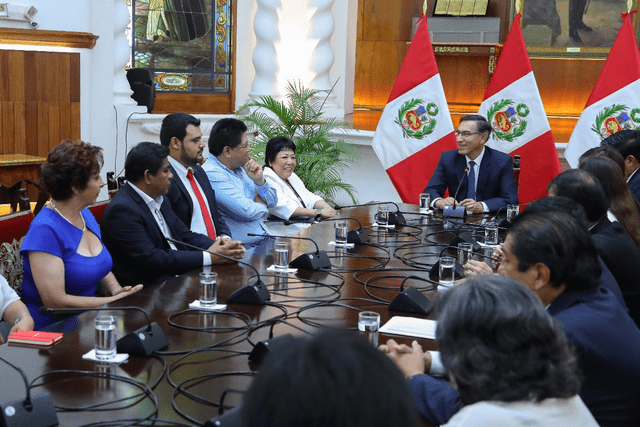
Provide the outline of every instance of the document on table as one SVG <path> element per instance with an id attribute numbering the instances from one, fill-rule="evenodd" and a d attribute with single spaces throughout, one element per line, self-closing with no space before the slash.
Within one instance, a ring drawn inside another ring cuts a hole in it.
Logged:
<path id="1" fill-rule="evenodd" d="M 415 337 L 429 339 L 435 339 L 435 333 L 437 322 L 433 320 L 412 317 L 400 316 L 394 316 L 384 325 L 380 328 L 379 332 L 387 334 Z"/>

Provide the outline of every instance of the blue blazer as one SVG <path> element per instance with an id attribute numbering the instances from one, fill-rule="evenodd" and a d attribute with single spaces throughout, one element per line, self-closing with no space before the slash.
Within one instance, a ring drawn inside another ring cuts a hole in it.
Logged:
<path id="1" fill-rule="evenodd" d="M 176 245 L 179 250 L 171 249 L 149 208 L 137 192 L 128 183 L 117 192 L 106 208 L 101 225 L 103 241 L 113 257 L 113 272 L 122 286 L 143 283 L 151 283 L 165 279 L 172 275 L 178 275 L 203 266 L 203 252 Z M 172 235 L 176 239 L 206 249 L 214 243 L 208 236 L 191 232 L 176 216 L 166 198 L 161 207 L 161 212 Z"/>
<path id="2" fill-rule="evenodd" d="M 550 304 L 548 311 L 562 323 L 569 341 L 577 351 L 580 371 L 584 379 L 580 396 L 595 418 L 602 427 L 628 427 L 640 425 L 640 332 L 614 294 L 602 286 L 589 290 L 564 292 Z M 457 412 L 462 408 L 458 393 L 450 383 L 425 375 L 417 375 L 412 378 L 410 382 L 418 408 L 423 417 L 435 424 L 444 424 Z"/>
<path id="3" fill-rule="evenodd" d="M 173 210 L 176 215 L 186 226 L 190 228 L 193 214 L 193 205 L 190 196 L 181 179 L 179 179 L 173 166 L 169 167 L 174 177 L 171 181 L 169 192 L 166 196 L 170 203 Z M 197 181 L 205 194 L 216 232 L 216 236 L 225 235 L 232 237 L 231 231 L 222 218 L 218 210 L 215 196 L 215 192 L 211 186 L 207 176 L 201 166 L 197 165 L 192 167 L 196 181 Z"/>
<path id="4" fill-rule="evenodd" d="M 485 203 L 490 211 L 495 211 L 508 204 L 518 204 L 517 188 L 513 173 L 513 160 L 511 156 L 485 146 L 485 152 L 480 167 L 480 171 L 477 180 L 476 200 Z M 461 185 L 456 200 L 461 201 L 467 198 L 468 188 L 468 180 L 465 173 L 467 166 L 465 156 L 459 154 L 457 150 L 450 150 L 442 153 L 435 171 L 428 183 L 424 192 L 429 193 L 432 200 L 443 196 L 448 188 L 451 198 L 455 195 L 458 185 Z"/>

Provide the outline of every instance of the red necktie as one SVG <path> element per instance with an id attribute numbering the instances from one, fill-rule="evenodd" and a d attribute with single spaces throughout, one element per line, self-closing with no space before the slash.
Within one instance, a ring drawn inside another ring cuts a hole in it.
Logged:
<path id="1" fill-rule="evenodd" d="M 200 191 L 193 175 L 193 171 L 189 168 L 187 175 L 189 181 L 199 203 L 206 227 L 208 236 L 214 240 L 216 239 L 216 234 L 214 225 L 210 213 L 202 195 Z"/>

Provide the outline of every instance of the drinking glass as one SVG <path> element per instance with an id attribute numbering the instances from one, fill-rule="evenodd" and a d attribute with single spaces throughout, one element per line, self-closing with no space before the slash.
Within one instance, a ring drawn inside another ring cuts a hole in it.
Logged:
<path id="1" fill-rule="evenodd" d="M 439 282 L 442 287 L 448 288 L 454 285 L 454 275 L 455 259 L 450 256 L 441 256 L 439 259 Z"/>
<path id="2" fill-rule="evenodd" d="M 458 259 L 458 263 L 463 266 L 470 260 L 473 253 L 473 245 L 470 243 L 459 243 L 457 253 Z"/>
<path id="3" fill-rule="evenodd" d="M 201 272 L 199 276 L 200 280 L 200 288 L 199 301 L 201 306 L 207 307 L 211 307 L 217 303 L 217 273 L 213 272 Z"/>
<path id="4" fill-rule="evenodd" d="M 107 315 L 100 315 L 95 318 L 95 350 L 96 358 L 100 360 L 110 360 L 116 356 L 116 343 L 117 339 L 116 334 L 116 320 L 115 316 Z"/>
<path id="5" fill-rule="evenodd" d="M 387 226 L 389 222 L 389 209 L 388 205 L 381 205 L 378 210 L 377 223 L 378 225 Z"/>
<path id="6" fill-rule="evenodd" d="M 358 328 L 360 332 L 370 343 L 376 347 L 378 346 L 378 331 L 380 327 L 380 314 L 373 312 L 369 311 L 359 312 L 358 319 Z"/>
<path id="7" fill-rule="evenodd" d="M 430 194 L 426 193 L 420 193 L 420 199 L 419 212 L 422 213 L 428 213 L 430 209 Z"/>
<path id="8" fill-rule="evenodd" d="M 336 245 L 346 245 L 348 236 L 348 228 L 347 221 L 335 221 L 335 241 Z"/>
<path id="9" fill-rule="evenodd" d="M 289 245 L 287 241 L 283 239 L 276 239 L 275 244 L 275 250 L 274 265 L 277 270 L 287 270 L 289 266 Z"/>

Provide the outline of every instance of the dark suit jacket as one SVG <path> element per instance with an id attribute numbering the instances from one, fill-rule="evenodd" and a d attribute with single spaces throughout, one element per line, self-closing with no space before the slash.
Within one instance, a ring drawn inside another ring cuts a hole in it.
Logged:
<path id="1" fill-rule="evenodd" d="M 189 228 L 191 227 L 191 222 L 193 214 L 193 205 L 190 196 L 181 179 L 179 179 L 173 166 L 169 166 L 174 177 L 171 182 L 169 192 L 166 197 L 169 201 L 174 212 L 179 219 Z M 201 166 L 197 165 L 192 168 L 194 172 L 194 176 L 205 194 L 216 232 L 216 235 L 225 235 L 232 237 L 231 232 L 218 211 L 216 202 L 215 193 L 204 171 Z"/>
<path id="2" fill-rule="evenodd" d="M 637 170 L 634 174 L 631 179 L 628 183 L 628 185 L 631 191 L 637 200 L 640 201 L 640 170 Z"/>
<path id="3" fill-rule="evenodd" d="M 602 286 L 592 290 L 564 292 L 550 304 L 548 311 L 562 323 L 569 341 L 577 350 L 580 370 L 584 378 L 580 396 L 601 426 L 606 427 L 640 426 L 640 341 L 640 332 L 612 292 Z M 412 378 L 410 382 L 418 408 L 423 417 L 435 424 L 444 424 L 457 412 L 462 408 L 458 393 L 450 383 L 425 375 L 417 375 Z"/>
<path id="4" fill-rule="evenodd" d="M 599 254 L 615 278 L 622 292 L 631 291 L 640 291 L 640 250 L 632 239 L 618 222 L 611 222 L 609 219 L 605 218 L 589 230 Z"/>
<path id="5" fill-rule="evenodd" d="M 480 171 L 477 179 L 476 200 L 485 203 L 490 211 L 495 211 L 508 204 L 518 204 L 517 189 L 513 173 L 513 158 L 507 154 L 485 147 L 485 152 L 480 167 Z M 467 167 L 465 155 L 459 155 L 457 150 L 442 152 L 436 169 L 424 191 L 430 194 L 432 200 L 443 196 L 448 188 L 451 198 L 455 195 L 459 184 L 461 186 L 456 198 L 459 202 L 467 198 L 468 188 L 468 181 L 465 171 Z"/>
<path id="6" fill-rule="evenodd" d="M 136 191 L 128 184 L 118 191 L 107 207 L 101 225 L 103 241 L 113 257 L 113 272 L 122 286 L 140 283 L 150 283 L 167 278 L 171 275 L 178 275 L 203 266 L 203 256 L 201 251 L 193 250 L 176 245 L 181 250 L 172 250 L 166 241 L 149 208 Z M 206 236 L 191 232 L 174 214 L 165 198 L 161 211 L 171 233 L 175 239 L 206 249 L 213 245 L 213 240 Z"/>

